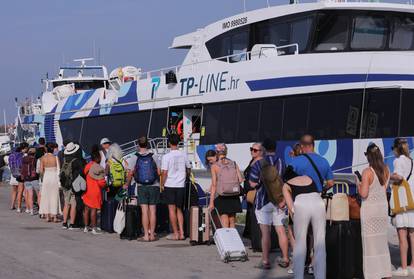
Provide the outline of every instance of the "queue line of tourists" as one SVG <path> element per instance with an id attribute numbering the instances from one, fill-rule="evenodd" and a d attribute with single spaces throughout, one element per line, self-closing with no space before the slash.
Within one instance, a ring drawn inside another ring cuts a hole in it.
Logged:
<path id="1" fill-rule="evenodd" d="M 166 238 L 170 240 L 178 241 L 186 239 L 184 223 L 185 184 L 190 172 L 190 164 L 185 154 L 178 149 L 179 136 L 172 134 L 169 138 L 170 151 L 161 158 L 155 157 L 148 149 L 148 141 L 145 136 L 138 139 L 139 150 L 128 160 L 124 160 L 122 151 L 118 145 L 105 138 L 91 150 L 89 163 L 84 159 L 81 146 L 77 143 L 66 141 L 61 151 L 55 143 L 47 143 L 41 138 L 36 148 L 23 143 L 13 151 L 7 160 L 12 176 L 10 183 L 12 187 L 10 209 L 22 213 L 22 196 L 25 200 L 27 214 L 36 215 L 33 194 L 36 193 L 40 217 L 49 222 L 62 222 L 62 228 L 72 230 L 81 225 L 85 233 L 100 234 L 97 217 L 103 203 L 103 196 L 110 199 L 125 191 L 130 192 L 131 185 L 135 182 L 133 193 L 137 197 L 141 210 L 143 233 L 142 241 L 156 241 L 157 206 L 162 200 L 168 207 L 168 216 L 171 233 Z M 272 234 L 276 233 L 281 254 L 276 263 L 283 268 L 288 268 L 295 278 L 303 278 L 306 271 L 319 279 L 326 278 L 326 255 L 329 248 L 325 246 L 326 223 L 326 206 L 323 200 L 324 194 L 334 185 L 333 174 L 328 161 L 314 151 L 314 137 L 305 134 L 292 149 L 292 158 L 287 166 L 276 154 L 276 142 L 268 139 L 252 145 L 250 151 L 252 159 L 243 175 L 238 165 L 227 156 L 228 151 L 225 144 L 218 144 L 206 153 L 206 162 L 211 172 L 210 201 L 209 210 L 217 209 L 224 227 L 236 227 L 236 214 L 242 213 L 241 196 L 248 201 L 247 223 L 259 226 L 262 258 L 256 268 L 270 269 L 272 265 L 269 256 L 272 244 Z M 394 141 L 393 150 L 396 156 L 393 174 L 387 167 L 379 147 L 371 142 L 365 153 L 369 165 L 362 173 L 357 189 L 361 200 L 361 225 L 363 272 L 365 278 L 389 278 L 393 275 L 404 276 L 414 274 L 414 263 L 407 263 L 408 237 L 413 242 L 414 211 L 397 213 L 394 218 L 400 242 L 401 267 L 392 272 L 387 236 L 388 213 L 387 188 L 391 178 L 397 185 L 405 181 L 413 185 L 412 175 L 413 165 L 406 139 L 399 138 Z M 229 189 L 229 177 L 234 177 L 236 185 L 244 185 L 239 189 Z M 289 256 L 289 244 L 293 252 L 293 260 Z M 82 216 L 78 214 L 80 205 L 83 209 Z M 246 231 L 253 227 L 246 223 Z M 271 176 L 279 178 L 272 181 Z M 118 169 L 123 175 L 117 175 Z M 234 196 L 228 192 L 234 191 Z M 270 185 L 275 188 L 269 190 Z M 61 200 L 63 192 L 63 206 Z"/>

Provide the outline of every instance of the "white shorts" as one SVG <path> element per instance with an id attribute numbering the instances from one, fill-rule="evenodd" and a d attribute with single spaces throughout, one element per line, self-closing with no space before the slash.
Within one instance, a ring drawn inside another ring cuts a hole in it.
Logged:
<path id="1" fill-rule="evenodd" d="M 255 212 L 258 223 L 258 224 L 269 225 L 280 226 L 284 226 L 285 222 L 286 222 L 288 217 L 286 208 L 279 209 L 270 202 L 269 202 L 259 210 L 256 209 Z"/>

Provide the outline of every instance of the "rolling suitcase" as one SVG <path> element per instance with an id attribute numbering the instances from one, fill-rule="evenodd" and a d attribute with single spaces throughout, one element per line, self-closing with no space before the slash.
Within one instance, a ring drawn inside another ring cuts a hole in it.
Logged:
<path id="1" fill-rule="evenodd" d="M 140 233 L 139 225 L 140 215 L 140 211 L 138 210 L 137 199 L 135 198 L 126 198 L 128 199 L 124 200 L 125 206 L 125 227 L 123 231 L 120 236 L 121 239 L 136 240 L 138 237 Z"/>
<path id="2" fill-rule="evenodd" d="M 113 223 L 115 216 L 117 205 L 117 201 L 113 198 L 108 199 L 107 196 L 106 192 L 104 192 L 104 197 L 101 211 L 100 226 L 103 231 L 110 233 L 114 233 L 113 227 Z"/>
<path id="3" fill-rule="evenodd" d="M 209 210 L 207 207 L 203 207 L 193 206 L 190 210 L 190 218 L 189 222 L 190 226 L 189 235 L 190 241 L 190 245 L 195 245 L 204 244 L 211 245 L 210 238 L 211 231 L 210 228 L 210 221 Z"/>
<path id="4" fill-rule="evenodd" d="M 248 256 L 247 252 L 238 232 L 235 228 L 223 228 L 216 208 L 210 212 L 210 217 L 212 221 L 213 228 L 216 230 L 213 237 L 219 254 L 222 261 L 226 263 L 233 261 L 239 260 L 244 262 L 248 260 Z"/>

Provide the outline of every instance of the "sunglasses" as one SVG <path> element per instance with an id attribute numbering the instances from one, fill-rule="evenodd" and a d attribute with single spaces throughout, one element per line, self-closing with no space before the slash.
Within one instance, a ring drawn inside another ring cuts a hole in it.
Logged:
<path id="1" fill-rule="evenodd" d="M 256 149 L 252 147 L 250 149 L 251 152 L 260 152 L 261 150 L 260 149 Z"/>

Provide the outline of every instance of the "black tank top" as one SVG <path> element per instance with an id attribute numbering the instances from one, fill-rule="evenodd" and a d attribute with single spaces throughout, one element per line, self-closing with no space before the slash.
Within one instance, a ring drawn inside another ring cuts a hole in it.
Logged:
<path id="1" fill-rule="evenodd" d="M 306 186 L 299 186 L 291 184 L 287 182 L 285 183 L 288 184 L 290 186 L 292 193 L 292 197 L 294 201 L 295 199 L 298 195 L 311 193 L 316 192 L 316 193 L 318 192 L 316 184 L 312 181 L 312 183 Z"/>

